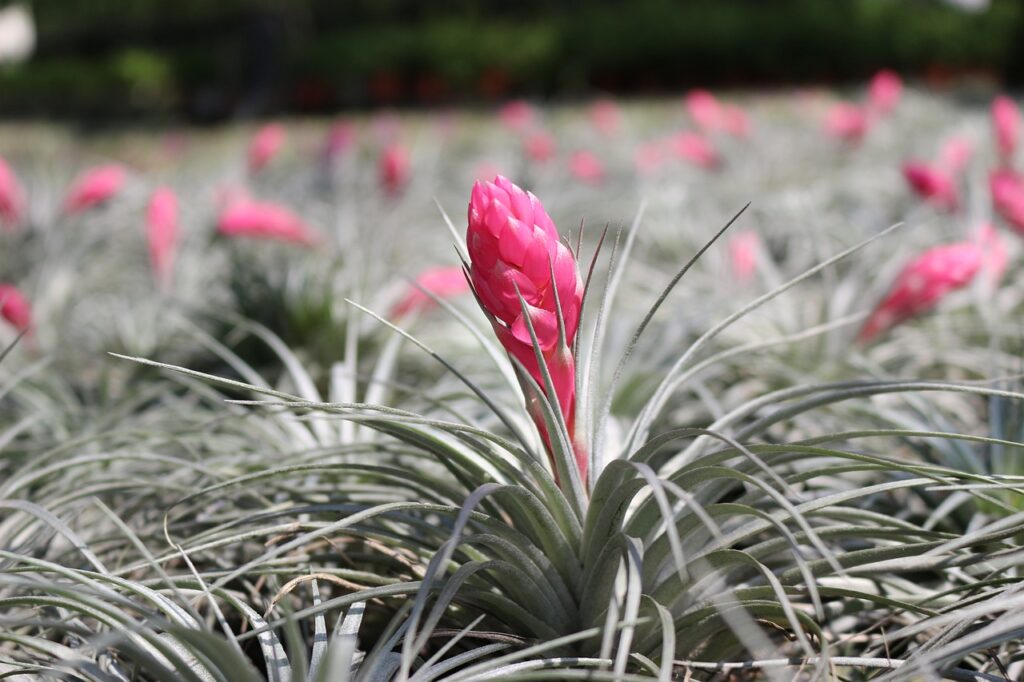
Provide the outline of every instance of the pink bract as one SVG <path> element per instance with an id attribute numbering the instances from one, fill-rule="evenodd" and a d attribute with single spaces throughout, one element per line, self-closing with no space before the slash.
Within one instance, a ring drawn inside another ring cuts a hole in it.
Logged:
<path id="1" fill-rule="evenodd" d="M 395 305 L 392 311 L 392 318 L 402 317 L 413 312 L 420 312 L 428 310 L 434 307 L 436 303 L 425 291 L 441 299 L 451 298 L 468 291 L 470 287 L 462 267 L 450 266 L 429 269 L 420 274 L 415 281 L 415 286 L 410 286 L 404 297 Z"/>
<path id="2" fill-rule="evenodd" d="M 150 258 L 154 273 L 159 283 L 166 288 L 170 285 L 171 275 L 178 238 L 178 200 L 173 190 L 167 187 L 159 187 L 153 192 L 147 205 L 146 222 L 146 229 Z"/>
<path id="3" fill-rule="evenodd" d="M 977 242 L 959 242 L 929 249 L 906 265 L 897 277 L 891 289 L 868 318 L 858 337 L 861 342 L 870 341 L 886 330 L 910 318 L 934 308 L 948 293 L 968 285 L 983 266 L 986 251 Z"/>
<path id="4" fill-rule="evenodd" d="M 21 332 L 30 330 L 32 326 L 32 311 L 28 300 L 20 290 L 13 285 L 0 283 L 0 316 L 17 331 Z"/>
<path id="5" fill-rule="evenodd" d="M 558 404 L 571 436 L 574 424 L 575 366 L 571 350 L 577 331 L 582 304 L 583 286 L 574 255 L 560 240 L 555 226 L 538 199 L 500 175 L 491 182 L 477 182 L 473 188 L 468 209 L 467 243 L 470 259 L 470 272 L 473 289 L 500 342 L 509 354 L 519 361 L 533 379 L 543 388 L 545 384 L 533 347 L 527 317 L 537 339 L 543 361 L 551 378 L 556 395 L 548 397 Z M 582 480 L 586 480 L 586 457 L 578 454 L 577 461 Z M 548 438 L 542 421 L 537 421 L 543 435 Z M 564 340 L 559 329 L 559 316 L 564 326 Z"/>
<path id="6" fill-rule="evenodd" d="M 109 200 L 119 193 L 126 183 L 127 179 L 127 172 L 124 167 L 118 164 L 105 164 L 90 169 L 81 174 L 73 183 L 65 199 L 63 207 L 64 212 L 68 214 L 77 214 Z"/>

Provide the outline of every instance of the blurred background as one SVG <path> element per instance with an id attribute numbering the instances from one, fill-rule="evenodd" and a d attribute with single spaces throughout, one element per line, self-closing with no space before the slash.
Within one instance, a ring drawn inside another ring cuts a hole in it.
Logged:
<path id="1" fill-rule="evenodd" d="M 206 122 L 289 113 L 320 114 L 345 109 L 486 104 L 512 97 L 536 98 L 675 93 L 686 87 L 760 87 L 861 82 L 882 66 L 937 87 L 974 78 L 997 84 L 1020 84 L 1024 78 L 1024 3 L 1014 0 L 593 0 L 489 2 L 482 0 L 345 0 L 51 0 L 13 3 L 0 0 L 0 116 L 93 120 L 136 118 Z"/>

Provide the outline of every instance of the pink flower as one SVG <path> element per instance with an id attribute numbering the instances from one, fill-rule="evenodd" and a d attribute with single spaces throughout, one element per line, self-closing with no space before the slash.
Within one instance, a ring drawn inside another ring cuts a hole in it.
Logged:
<path id="1" fill-rule="evenodd" d="M 990 188 L 994 207 L 998 214 L 1002 216 L 1013 229 L 1020 233 L 1024 234 L 1024 177 L 1008 170 L 996 170 L 990 176 Z"/>
<path id="2" fill-rule="evenodd" d="M 945 143 L 940 153 L 940 157 L 939 164 L 944 168 L 952 175 L 957 175 L 964 170 L 973 154 L 973 147 L 970 141 L 962 137 L 955 136 L 949 138 Z"/>
<path id="3" fill-rule="evenodd" d="M 904 177 L 917 194 L 922 198 L 939 208 L 947 210 L 955 210 L 959 204 L 958 193 L 953 179 L 944 169 L 919 162 L 908 162 L 903 167 Z"/>
<path id="4" fill-rule="evenodd" d="M 152 194 L 147 207 L 146 222 L 146 230 L 150 257 L 153 270 L 158 281 L 164 288 L 169 287 L 178 237 L 178 200 L 173 190 L 167 187 L 159 187 Z"/>
<path id="5" fill-rule="evenodd" d="M 452 298 L 469 290 L 469 284 L 461 267 L 448 266 L 433 268 L 425 271 L 418 276 L 415 281 L 416 286 L 410 286 L 405 295 L 394 307 L 391 314 L 392 318 L 399 318 L 415 311 L 425 311 L 433 308 L 437 303 L 425 292 L 429 292 L 438 298 L 445 299 Z"/>
<path id="6" fill-rule="evenodd" d="M 899 76 L 891 70 L 883 69 L 875 74 L 869 85 L 869 98 L 871 109 L 881 115 L 890 113 L 898 103 L 902 95 L 903 85 Z"/>
<path id="7" fill-rule="evenodd" d="M 347 121 L 338 121 L 332 125 L 328 133 L 326 143 L 324 149 L 324 155 L 328 161 L 332 161 L 336 160 L 345 154 L 351 147 L 355 140 L 355 128 L 353 124 Z"/>
<path id="8" fill-rule="evenodd" d="M 657 141 L 640 144 L 636 149 L 634 155 L 634 162 L 637 170 L 642 173 L 650 173 L 655 171 L 662 165 L 665 160 L 665 156 L 663 145 Z"/>
<path id="9" fill-rule="evenodd" d="M 716 168 L 719 163 L 719 157 L 717 152 L 710 142 L 703 136 L 694 132 L 684 131 L 676 134 L 669 138 L 669 147 L 675 155 L 679 158 L 704 168 Z"/>
<path id="10" fill-rule="evenodd" d="M 239 197 L 230 200 L 220 213 L 217 222 L 217 229 L 220 234 L 230 237 L 245 237 L 274 240 L 305 246 L 315 246 L 319 241 L 318 236 L 296 215 L 288 209 L 275 203 L 254 200 L 246 197 Z"/>
<path id="11" fill-rule="evenodd" d="M 543 391 L 545 383 L 535 354 L 520 298 L 525 302 L 525 310 L 537 338 L 543 360 L 552 380 L 555 396 L 548 396 L 559 407 L 572 438 L 574 425 L 575 367 L 571 349 L 577 332 L 582 304 L 583 286 L 574 255 L 560 240 L 555 226 L 538 199 L 500 175 L 492 182 L 474 184 L 469 205 L 467 239 L 472 287 L 500 342 L 509 354 L 518 360 Z M 582 480 L 586 480 L 587 458 L 577 451 L 577 464 Z M 539 413 L 533 410 L 534 418 L 547 441 L 548 437 Z M 564 324 L 564 339 L 559 330 L 559 315 Z"/>
<path id="12" fill-rule="evenodd" d="M 379 175 L 381 184 L 388 195 L 397 195 L 408 180 L 410 162 L 408 152 L 400 144 L 394 143 L 384 149 L 379 159 Z"/>
<path id="13" fill-rule="evenodd" d="M 524 100 L 512 100 L 503 105 L 499 112 L 499 116 L 504 126 L 509 129 L 515 132 L 522 132 L 532 125 L 536 116 L 533 108 L 529 103 Z"/>
<path id="14" fill-rule="evenodd" d="M 992 102 L 991 113 L 992 121 L 1000 157 L 1003 164 L 1009 166 L 1011 162 L 1020 137 L 1021 119 L 1021 114 L 1013 100 L 1006 96 L 999 96 Z"/>
<path id="15" fill-rule="evenodd" d="M 23 189 L 14 173 L 4 159 L 0 156 L 0 223 L 5 223 L 9 228 L 13 228 L 20 224 L 23 217 L 25 202 Z"/>
<path id="16" fill-rule="evenodd" d="M 732 273 L 735 279 L 743 284 L 750 281 L 756 273 L 761 247 L 760 239 L 757 233 L 750 230 L 746 230 L 731 235 L 728 244 L 728 248 Z"/>
<path id="17" fill-rule="evenodd" d="M 618 129 L 621 123 L 621 113 L 617 104 L 613 101 L 609 99 L 602 99 L 595 102 L 590 109 L 590 118 L 592 123 L 597 130 L 604 135 L 609 136 L 615 133 Z"/>
<path id="18" fill-rule="evenodd" d="M 546 162 L 552 158 L 556 149 L 556 144 L 554 138 L 548 133 L 544 131 L 534 131 L 524 138 L 524 146 L 527 156 L 534 161 L 540 163 Z"/>
<path id="19" fill-rule="evenodd" d="M 24 332 L 30 330 L 32 326 L 32 316 L 31 307 L 27 299 L 20 290 L 12 285 L 0 283 L 0 316 L 19 332 Z"/>
<path id="20" fill-rule="evenodd" d="M 933 308 L 949 293 L 969 284 L 983 266 L 985 254 L 982 246 L 974 242 L 959 242 L 929 249 L 906 265 L 897 277 L 891 289 L 868 318 L 858 337 L 861 342 L 868 342 L 893 326 Z"/>
<path id="21" fill-rule="evenodd" d="M 983 251 L 982 269 L 986 285 L 990 290 L 994 290 L 1004 275 L 1009 263 L 1009 254 L 1005 241 L 996 229 L 991 223 L 986 222 L 978 226 L 974 232 L 973 237 L 974 241 L 982 247 Z"/>
<path id="22" fill-rule="evenodd" d="M 597 156 L 588 151 L 582 150 L 573 153 L 569 160 L 569 170 L 572 175 L 583 182 L 590 184 L 600 184 L 604 179 L 605 175 L 604 166 Z"/>
<path id="23" fill-rule="evenodd" d="M 110 199 L 120 192 L 127 180 L 127 173 L 124 167 L 118 164 L 105 164 L 86 171 L 75 180 L 65 199 L 63 209 L 66 214 L 76 214 L 100 204 Z"/>
<path id="24" fill-rule="evenodd" d="M 690 116 L 699 127 L 707 131 L 717 130 L 723 127 L 722 122 L 723 114 L 721 105 L 712 93 L 703 89 L 694 89 L 687 94 L 685 100 L 685 106 Z"/>
<path id="25" fill-rule="evenodd" d="M 751 130 L 751 125 L 750 120 L 746 112 L 737 105 L 723 105 L 721 112 L 721 125 L 724 131 L 736 137 L 749 137 Z"/>
<path id="26" fill-rule="evenodd" d="M 824 124 L 825 133 L 835 138 L 852 143 L 859 142 L 864 136 L 868 129 L 868 118 L 866 112 L 860 107 L 850 103 L 841 102 L 833 105 L 826 113 Z"/>
<path id="27" fill-rule="evenodd" d="M 248 162 L 249 170 L 254 173 L 258 172 L 265 168 L 279 152 L 285 143 L 286 135 L 285 127 L 278 123 L 271 123 L 263 126 L 258 130 L 251 140 L 248 151 Z"/>

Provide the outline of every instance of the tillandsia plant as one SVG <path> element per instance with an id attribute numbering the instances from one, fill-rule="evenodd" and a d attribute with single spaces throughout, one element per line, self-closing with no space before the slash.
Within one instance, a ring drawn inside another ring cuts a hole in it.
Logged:
<path id="1" fill-rule="evenodd" d="M 467 245 L 469 253 L 468 275 L 479 303 L 491 323 L 502 346 L 515 361 L 529 411 L 546 444 L 556 482 L 561 478 L 552 446 L 552 438 L 563 434 L 573 449 L 578 479 L 585 483 L 588 471 L 588 456 L 585 445 L 575 434 L 576 382 L 575 343 L 583 301 L 584 288 L 574 254 L 560 239 L 556 227 L 539 200 L 502 176 L 496 176 L 493 182 L 476 182 L 473 188 L 468 209 Z M 540 405 L 540 394 L 545 394 L 558 409 L 557 435 L 552 435 Z"/>

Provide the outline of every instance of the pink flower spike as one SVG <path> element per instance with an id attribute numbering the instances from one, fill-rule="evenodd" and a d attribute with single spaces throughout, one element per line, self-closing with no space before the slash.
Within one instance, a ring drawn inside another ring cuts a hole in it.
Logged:
<path id="1" fill-rule="evenodd" d="M 991 116 L 996 138 L 997 146 L 1002 164 L 1010 167 L 1020 137 L 1021 121 L 1021 114 L 1015 102 L 1005 95 L 1001 95 L 993 101 L 991 109 Z"/>
<path id="2" fill-rule="evenodd" d="M 590 184 L 599 184 L 604 181 L 605 173 L 604 166 L 598 157 L 589 151 L 577 151 L 570 156 L 569 163 L 569 169 L 571 174 L 580 181 Z"/>
<path id="3" fill-rule="evenodd" d="M 613 135 L 619 128 L 621 123 L 621 113 L 617 104 L 613 101 L 609 99 L 602 99 L 595 102 L 591 107 L 589 112 L 591 121 L 594 126 L 602 135 L 609 136 Z"/>
<path id="4" fill-rule="evenodd" d="M 665 154 L 662 143 L 654 141 L 642 144 L 636 148 L 634 155 L 634 162 L 637 170 L 642 173 L 650 173 L 655 171 L 665 162 Z"/>
<path id="5" fill-rule="evenodd" d="M 400 144 L 394 143 L 384 149 L 380 157 L 378 166 L 381 185 L 389 196 L 395 196 L 400 192 L 408 180 L 410 163 L 408 152 Z"/>
<path id="6" fill-rule="evenodd" d="M 26 332 L 32 328 L 32 313 L 30 304 L 22 292 L 13 285 L 0 283 L 0 316 L 18 332 Z"/>
<path id="7" fill-rule="evenodd" d="M 354 125 L 347 121 L 338 121 L 332 125 L 328 133 L 324 151 L 325 156 L 327 160 L 332 162 L 340 158 L 351 148 L 355 141 L 356 134 Z"/>
<path id="8" fill-rule="evenodd" d="M 499 112 L 499 117 L 503 125 L 510 130 L 516 132 L 523 132 L 534 123 L 536 116 L 534 109 L 527 101 L 519 99 L 510 101 L 503 105 Z"/>
<path id="9" fill-rule="evenodd" d="M 1017 233 L 1024 234 L 1024 177 L 1008 170 L 996 170 L 990 176 L 990 189 L 995 210 Z"/>
<path id="10" fill-rule="evenodd" d="M 756 273 L 761 250 L 761 243 L 757 232 L 747 230 L 731 235 L 728 244 L 728 248 L 732 273 L 734 278 L 741 283 L 748 283 Z"/>
<path id="11" fill-rule="evenodd" d="M 957 176 L 965 169 L 973 154 L 973 146 L 969 140 L 963 137 L 955 136 L 949 138 L 944 144 L 940 154 L 940 158 L 939 165 L 948 171 L 950 175 Z"/>
<path id="12" fill-rule="evenodd" d="M 258 130 L 251 140 L 248 151 L 248 165 L 250 172 L 257 173 L 265 168 L 281 150 L 285 142 L 286 134 L 284 126 L 278 123 L 271 123 L 263 126 Z"/>
<path id="13" fill-rule="evenodd" d="M 721 105 L 712 93 L 703 89 L 696 89 L 689 92 L 685 99 L 685 106 L 689 115 L 697 126 L 707 131 L 714 131 L 723 127 L 723 114 Z"/>
<path id="14" fill-rule="evenodd" d="M 862 108 L 850 103 L 841 102 L 835 104 L 827 111 L 824 122 L 824 129 L 827 134 L 834 138 L 850 143 L 856 143 L 862 140 L 868 129 L 868 117 Z"/>
<path id="15" fill-rule="evenodd" d="M 722 127 L 726 132 L 735 137 L 745 138 L 750 136 L 751 130 L 751 125 L 749 117 L 745 111 L 737 105 L 723 105 L 721 119 Z"/>
<path id="16" fill-rule="evenodd" d="M 166 289 L 170 286 L 173 264 L 178 238 L 178 200 L 173 190 L 167 187 L 159 187 L 152 194 L 147 207 L 146 222 L 146 229 L 150 258 L 155 277 L 160 285 Z"/>
<path id="17" fill-rule="evenodd" d="M 118 164 L 105 164 L 88 170 L 79 176 L 72 185 L 64 201 L 63 210 L 66 214 L 71 215 L 82 212 L 109 200 L 119 193 L 126 183 L 127 179 L 127 173 L 124 167 Z"/>
<path id="18" fill-rule="evenodd" d="M 396 319 L 407 315 L 413 312 L 420 312 L 427 311 L 435 307 L 436 302 L 424 292 L 428 292 L 441 299 L 449 299 L 470 290 L 469 284 L 461 267 L 450 266 L 429 269 L 420 274 L 415 281 L 416 286 L 410 286 L 404 296 L 392 309 L 391 317 Z"/>
<path id="19" fill-rule="evenodd" d="M 981 269 L 984 261 L 984 250 L 977 242 L 959 242 L 929 249 L 906 265 L 897 277 L 891 289 L 868 318 L 858 337 L 861 342 L 869 342 L 883 332 L 904 321 L 934 308 L 946 295 L 969 284 Z"/>
<path id="20" fill-rule="evenodd" d="M 556 144 L 554 138 L 548 133 L 544 131 L 534 131 L 527 136 L 524 140 L 524 146 L 527 156 L 532 160 L 538 163 L 543 163 L 548 161 L 554 156 L 556 149 Z"/>
<path id="21" fill-rule="evenodd" d="M 679 158 L 701 167 L 710 169 L 715 168 L 719 165 L 719 157 L 717 152 L 710 142 L 704 137 L 697 133 L 687 131 L 683 131 L 672 136 L 669 140 L 669 146 L 673 153 Z"/>
<path id="22" fill-rule="evenodd" d="M 0 222 L 12 230 L 20 224 L 24 215 L 25 205 L 24 192 L 17 178 L 5 160 L 0 156 Z"/>
<path id="23" fill-rule="evenodd" d="M 883 115 L 891 113 L 901 99 L 903 88 L 902 80 L 894 71 L 883 69 L 875 74 L 869 85 L 869 99 L 872 110 L 878 114 Z"/>
<path id="24" fill-rule="evenodd" d="M 942 169 L 918 162 L 909 162 L 903 166 L 903 174 L 908 183 L 919 196 L 938 208 L 946 210 L 955 210 L 959 204 L 958 193 L 954 182 L 950 175 Z"/>
<path id="25" fill-rule="evenodd" d="M 319 237 L 296 215 L 288 209 L 278 204 L 244 198 L 237 198 L 228 202 L 218 216 L 217 229 L 220 234 L 229 237 L 243 237 L 281 241 L 302 246 L 312 247 L 320 242 Z"/>
<path id="26" fill-rule="evenodd" d="M 983 248 L 983 258 L 982 267 L 985 284 L 989 290 L 994 290 L 1002 279 L 1008 266 L 1009 260 L 1009 253 L 1005 240 L 991 223 L 985 222 L 978 226 L 971 237 Z"/>
<path id="27" fill-rule="evenodd" d="M 583 285 L 574 256 L 560 240 L 554 224 L 538 199 L 500 175 L 491 182 L 476 182 L 473 188 L 468 209 L 467 243 L 473 291 L 492 324 L 499 341 L 509 354 L 520 361 L 530 376 L 545 390 L 543 378 L 530 337 L 520 298 L 525 302 L 527 315 L 537 337 L 545 366 L 551 377 L 555 396 L 547 396 L 559 407 L 572 439 L 574 432 L 575 367 L 571 351 L 577 331 L 582 304 Z M 586 457 L 577 449 L 577 463 L 582 479 L 586 481 Z M 548 447 L 550 440 L 539 413 L 532 413 Z M 564 345 L 559 330 L 559 312 L 564 323 Z"/>

